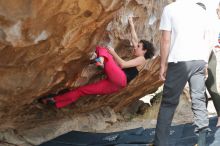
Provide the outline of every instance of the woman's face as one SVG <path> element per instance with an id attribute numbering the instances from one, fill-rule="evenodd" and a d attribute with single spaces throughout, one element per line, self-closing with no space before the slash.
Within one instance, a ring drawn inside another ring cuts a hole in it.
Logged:
<path id="1" fill-rule="evenodd" d="M 143 50 L 143 43 L 139 42 L 136 48 L 134 48 L 134 55 L 137 56 L 143 56 L 147 50 Z"/>

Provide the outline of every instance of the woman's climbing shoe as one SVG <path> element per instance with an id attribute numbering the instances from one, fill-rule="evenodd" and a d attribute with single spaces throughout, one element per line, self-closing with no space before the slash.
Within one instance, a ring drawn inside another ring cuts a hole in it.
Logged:
<path id="1" fill-rule="evenodd" d="M 104 67 L 104 60 L 99 57 L 100 58 L 96 58 L 95 61 L 96 61 L 96 65 L 99 69 L 103 69 Z"/>
<path id="2" fill-rule="evenodd" d="M 38 99 L 39 102 L 43 104 L 51 105 L 55 105 L 55 99 L 52 97 L 56 96 L 54 94 L 50 94 L 52 95 L 44 96 Z"/>
<path id="3" fill-rule="evenodd" d="M 55 105 L 55 99 L 53 98 L 44 98 L 46 99 L 42 99 L 42 101 L 43 103 L 49 105 L 53 105 L 51 106 Z"/>

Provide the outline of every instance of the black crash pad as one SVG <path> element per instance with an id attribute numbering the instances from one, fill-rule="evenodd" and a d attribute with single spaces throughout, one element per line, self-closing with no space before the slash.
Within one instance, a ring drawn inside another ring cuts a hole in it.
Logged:
<path id="1" fill-rule="evenodd" d="M 58 137 L 42 144 L 38 146 L 148 146 L 148 145 L 153 143 L 153 141 L 155 133 L 155 129 L 153 128 L 149 129 L 145 129 L 141 127 L 140 128 L 110 133 L 93 133 L 76 131 L 72 131 Z M 176 126 L 172 126 L 170 132 L 170 146 L 193 146 L 197 141 L 197 135 L 195 135 L 193 131 L 194 131 L 195 126 L 191 123 L 187 123 L 187 124 L 178 125 Z M 215 125 L 217 121 L 217 117 L 210 119 L 210 127 L 212 131 L 207 135 L 207 146 L 220 146 L 220 128 L 216 128 Z"/>

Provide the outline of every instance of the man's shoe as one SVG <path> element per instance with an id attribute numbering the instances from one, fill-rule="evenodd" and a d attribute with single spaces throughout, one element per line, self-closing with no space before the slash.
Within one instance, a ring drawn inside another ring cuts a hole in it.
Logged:
<path id="1" fill-rule="evenodd" d="M 206 146 L 206 136 L 208 132 L 207 130 L 201 130 L 199 133 L 198 139 L 198 143 L 197 146 Z"/>

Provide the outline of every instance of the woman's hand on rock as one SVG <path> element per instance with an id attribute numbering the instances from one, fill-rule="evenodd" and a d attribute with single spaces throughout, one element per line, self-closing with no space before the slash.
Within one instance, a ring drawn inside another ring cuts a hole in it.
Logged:
<path id="1" fill-rule="evenodd" d="M 114 51 L 115 52 L 114 48 L 110 46 L 107 46 L 108 51 L 111 55 Z"/>
<path id="2" fill-rule="evenodd" d="M 132 25 L 133 25 L 133 16 L 129 16 L 128 19 L 129 24 Z"/>

